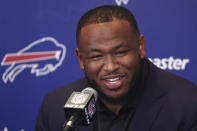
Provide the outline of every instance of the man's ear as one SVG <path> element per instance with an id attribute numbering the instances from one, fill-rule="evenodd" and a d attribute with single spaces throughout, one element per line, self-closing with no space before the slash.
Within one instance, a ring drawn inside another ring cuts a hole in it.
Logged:
<path id="1" fill-rule="evenodd" d="M 80 52 L 78 48 L 76 48 L 75 51 L 75 53 L 80 65 L 80 68 L 84 70 L 84 64 L 81 53 Z"/>
<path id="2" fill-rule="evenodd" d="M 139 40 L 139 50 L 140 56 L 142 59 L 146 57 L 145 43 L 145 38 L 143 34 L 141 34 Z"/>

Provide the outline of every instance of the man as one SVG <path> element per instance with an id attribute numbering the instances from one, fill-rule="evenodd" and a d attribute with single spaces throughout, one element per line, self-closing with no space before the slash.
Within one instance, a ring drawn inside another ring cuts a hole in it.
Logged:
<path id="1" fill-rule="evenodd" d="M 79 21 L 76 34 L 78 46 L 76 53 L 80 66 L 85 72 L 85 77 L 66 86 L 57 89 L 46 96 L 40 110 L 36 123 L 35 131 L 59 131 L 64 130 L 62 126 L 66 119 L 65 118 L 63 107 L 68 98 L 73 91 L 80 91 L 89 86 L 97 90 L 99 95 L 96 105 L 97 111 L 91 125 L 78 127 L 78 131 L 85 131 L 89 130 L 98 131 L 177 131 L 197 131 L 197 86 L 189 81 L 157 68 L 146 58 L 145 45 L 145 38 L 140 33 L 135 19 L 131 12 L 122 7 L 116 6 L 101 6 L 87 12 Z"/>

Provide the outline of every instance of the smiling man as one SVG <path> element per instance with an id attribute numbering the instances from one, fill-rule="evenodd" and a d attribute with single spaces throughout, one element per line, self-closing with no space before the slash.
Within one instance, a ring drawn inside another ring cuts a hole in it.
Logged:
<path id="1" fill-rule="evenodd" d="M 81 29 L 81 31 L 79 34 L 79 46 L 76 50 L 77 57 L 79 61 L 81 69 L 85 69 L 86 76 L 90 83 L 94 83 L 93 87 L 98 91 L 100 95 L 99 95 L 104 104 L 113 112 L 117 115 L 121 107 L 124 102 L 123 98 L 127 99 L 127 95 L 132 88 L 132 86 L 135 82 L 140 65 L 140 59 L 145 58 L 145 43 L 144 36 L 137 34 L 131 27 L 130 23 L 126 20 L 114 18 L 112 17 L 111 19 L 107 20 L 103 23 L 96 23 L 97 21 L 90 23 Z"/>
<path id="2" fill-rule="evenodd" d="M 63 107 L 68 98 L 73 91 L 80 91 L 89 86 L 98 91 L 98 100 L 96 104 L 97 111 L 90 126 L 77 127 L 79 131 L 85 131 L 89 130 L 98 131 L 167 131 L 197 131 L 197 86 L 189 81 L 162 70 L 153 65 L 146 57 L 145 46 L 145 38 L 139 31 L 136 20 L 130 11 L 122 7 L 116 6 L 102 6 L 91 10 L 82 16 L 78 24 L 76 34 L 78 46 L 76 50 L 76 55 L 80 65 L 80 67 L 85 73 L 85 77 L 68 85 L 57 89 L 46 96 L 37 119 L 35 130 L 38 131 L 44 130 L 49 131 L 59 131 L 64 130 L 62 126 L 65 120 Z"/>

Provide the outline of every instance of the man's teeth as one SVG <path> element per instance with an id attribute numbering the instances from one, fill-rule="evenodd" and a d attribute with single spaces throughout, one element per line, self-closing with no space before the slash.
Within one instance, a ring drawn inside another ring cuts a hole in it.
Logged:
<path id="1" fill-rule="evenodd" d="M 120 79 L 119 77 L 111 79 L 106 79 L 107 81 L 112 82 L 116 81 Z"/>

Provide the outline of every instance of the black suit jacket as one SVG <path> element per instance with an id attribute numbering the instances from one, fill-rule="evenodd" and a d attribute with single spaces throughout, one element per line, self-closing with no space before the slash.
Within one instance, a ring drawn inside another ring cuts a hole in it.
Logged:
<path id="1" fill-rule="evenodd" d="M 197 86 L 189 81 L 177 76 L 157 68 L 156 66 L 149 62 L 149 72 L 147 80 L 143 94 L 138 105 L 137 105 L 135 114 L 130 124 L 129 131 L 197 131 Z M 89 86 L 86 80 L 84 78 L 68 85 L 57 89 L 51 92 L 46 96 L 45 96 L 43 104 L 41 106 L 39 114 L 36 121 L 35 131 L 62 131 L 65 120 L 64 110 L 63 107 L 68 98 L 73 91 L 80 91 L 85 88 Z M 91 125 L 87 127 L 79 127 L 79 131 L 93 131 L 93 126 Z"/>

